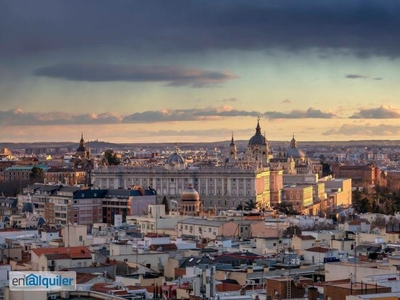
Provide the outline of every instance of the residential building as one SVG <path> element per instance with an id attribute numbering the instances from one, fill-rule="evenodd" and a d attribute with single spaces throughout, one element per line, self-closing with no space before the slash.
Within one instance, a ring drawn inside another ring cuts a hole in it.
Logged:
<path id="1" fill-rule="evenodd" d="M 137 188 L 135 189 L 108 189 L 103 196 L 102 201 L 102 216 L 103 214 L 102 222 L 109 224 L 115 224 L 115 215 L 121 215 L 123 224 L 127 221 L 127 216 L 142 216 L 147 214 L 149 205 L 156 205 L 156 192 L 151 189 L 147 189 Z"/>
<path id="2" fill-rule="evenodd" d="M 31 262 L 32 270 L 37 271 L 42 271 L 59 270 L 67 268 L 83 266 L 89 266 L 92 261 L 92 257 L 90 251 L 87 247 L 83 246 L 76 247 L 71 247 L 49 248 L 39 248 L 31 250 Z"/>
<path id="3" fill-rule="evenodd" d="M 352 181 L 351 177 L 349 178 L 323 178 L 325 185 L 325 189 L 327 196 L 332 202 L 333 207 L 342 206 L 346 207 L 352 204 Z"/>
<path id="4" fill-rule="evenodd" d="M 296 250 L 299 255 L 303 254 L 305 248 L 306 249 L 311 248 L 315 246 L 316 242 L 316 238 L 310 235 L 294 235 L 292 238 L 291 243 L 291 247 Z"/>
<path id="5" fill-rule="evenodd" d="M 338 178 L 351 178 L 351 181 L 354 187 L 367 187 L 375 184 L 376 170 L 376 166 L 371 163 L 364 165 L 347 165 L 340 163 L 334 163 L 331 165 L 333 177 Z"/>
<path id="6" fill-rule="evenodd" d="M 307 209 L 307 207 L 312 206 L 314 202 L 313 201 L 313 188 L 311 185 L 305 186 L 299 186 L 284 186 L 282 190 L 282 204 L 291 205 L 295 211 L 300 212 Z"/>
<path id="7" fill-rule="evenodd" d="M 25 181 L 25 182 L 30 180 L 30 175 L 32 172 L 32 168 L 37 168 L 42 169 L 45 173 L 48 169 L 46 165 L 40 164 L 33 164 L 31 165 L 16 165 L 8 167 L 4 170 L 4 180 L 7 181 L 21 181 L 21 182 Z"/>
<path id="8" fill-rule="evenodd" d="M 237 235 L 238 224 L 232 221 L 222 220 L 217 220 L 201 218 L 188 218 L 179 221 L 177 225 L 178 229 L 178 237 L 185 236 L 202 239 L 202 238 L 207 239 L 214 240 L 218 236 L 233 236 Z"/>
<path id="9" fill-rule="evenodd" d="M 86 171 L 81 169 L 67 168 L 54 168 L 52 167 L 46 171 L 46 182 L 48 183 L 63 184 L 68 185 L 85 184 L 86 182 L 86 177 L 87 173 Z"/>
<path id="10" fill-rule="evenodd" d="M 175 237 L 177 234 L 176 228 L 178 221 L 184 218 L 188 218 L 190 216 L 176 215 L 174 216 L 166 215 L 164 205 L 148 205 L 147 211 L 147 215 L 134 215 L 125 217 L 128 224 L 136 224 L 143 234 L 159 232 L 157 233 L 165 232 L 169 232 L 174 233 Z"/>

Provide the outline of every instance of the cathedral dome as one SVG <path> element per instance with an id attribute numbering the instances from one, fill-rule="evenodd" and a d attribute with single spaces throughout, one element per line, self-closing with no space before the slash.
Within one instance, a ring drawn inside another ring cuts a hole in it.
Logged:
<path id="1" fill-rule="evenodd" d="M 305 153 L 297 148 L 297 142 L 293 134 L 293 137 L 290 143 L 290 147 L 287 150 L 287 155 L 288 157 L 299 158 L 303 158 L 305 157 Z"/>
<path id="2" fill-rule="evenodd" d="M 249 145 L 261 145 L 265 146 L 266 144 L 266 140 L 264 136 L 260 134 L 255 134 L 249 141 Z"/>
<path id="3" fill-rule="evenodd" d="M 199 193 L 193 187 L 190 183 L 187 188 L 182 192 L 181 196 L 181 200 L 184 201 L 199 201 L 200 199 Z"/>
<path id="4" fill-rule="evenodd" d="M 249 141 L 249 146 L 253 146 L 257 145 L 266 146 L 267 144 L 266 138 L 261 134 L 261 128 L 259 124 L 259 119 L 257 123 L 256 131 L 255 135 L 252 136 Z"/>
<path id="5" fill-rule="evenodd" d="M 184 164 L 185 162 L 184 158 L 182 156 L 175 152 L 176 153 L 174 153 L 167 158 L 166 163 L 167 164 Z"/>
<path id="6" fill-rule="evenodd" d="M 77 152 L 86 152 L 87 150 L 85 144 L 84 138 L 83 137 L 83 133 L 82 133 L 80 142 L 79 146 L 76 151 Z"/>
<path id="7" fill-rule="evenodd" d="M 287 155 L 288 157 L 297 158 L 303 158 L 305 157 L 305 153 L 301 150 L 300 150 L 297 148 L 291 148 L 291 147 L 287 149 Z"/>
<path id="8" fill-rule="evenodd" d="M 24 204 L 22 209 L 22 213 L 34 213 L 35 209 L 35 207 L 33 203 L 31 201 L 31 197 L 29 193 L 28 192 L 27 198 L 27 202 Z"/>
<path id="9" fill-rule="evenodd" d="M 35 209 L 34 204 L 30 202 L 26 202 L 28 203 L 25 203 L 22 209 L 22 213 L 33 213 Z"/>

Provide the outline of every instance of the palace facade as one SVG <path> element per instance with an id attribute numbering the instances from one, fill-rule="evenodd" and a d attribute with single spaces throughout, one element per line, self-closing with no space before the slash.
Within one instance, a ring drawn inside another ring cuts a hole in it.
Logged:
<path id="1" fill-rule="evenodd" d="M 180 202 L 181 195 L 189 184 L 199 193 L 203 210 L 211 210 L 216 211 L 235 208 L 239 205 L 250 200 L 255 201 L 260 208 L 269 208 L 272 201 L 279 204 L 283 181 L 283 172 L 281 168 L 270 167 L 269 162 L 271 155 L 270 146 L 265 136 L 261 134 L 261 127 L 258 120 L 255 133 L 250 139 L 244 157 L 238 158 L 236 146 L 232 136 L 228 158 L 225 164 L 208 166 L 188 166 L 184 158 L 179 154 L 177 149 L 166 161 L 163 166 L 135 167 L 122 166 L 110 167 L 99 167 L 92 170 L 93 185 L 102 189 L 115 188 L 127 188 L 137 185 L 145 187 L 150 187 L 156 191 L 159 199 L 165 196 L 170 199 Z"/>

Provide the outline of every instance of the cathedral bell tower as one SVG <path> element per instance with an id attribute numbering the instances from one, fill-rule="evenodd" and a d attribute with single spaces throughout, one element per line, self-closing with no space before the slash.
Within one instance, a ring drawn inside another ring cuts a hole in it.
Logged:
<path id="1" fill-rule="evenodd" d="M 237 159 L 237 149 L 236 144 L 234 140 L 233 134 L 232 132 L 231 144 L 230 142 L 229 151 L 229 162 L 235 162 Z"/>

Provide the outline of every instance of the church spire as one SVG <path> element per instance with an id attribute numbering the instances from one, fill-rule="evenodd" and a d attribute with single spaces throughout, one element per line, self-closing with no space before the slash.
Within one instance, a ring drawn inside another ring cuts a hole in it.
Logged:
<path id="1" fill-rule="evenodd" d="M 81 132 L 81 136 L 80 145 L 84 145 L 85 141 L 84 140 L 83 132 Z"/>
<path id="2" fill-rule="evenodd" d="M 178 155 L 179 151 L 179 150 L 177 142 L 175 142 L 174 147 L 174 153 L 177 153 Z"/>
<path id="3" fill-rule="evenodd" d="M 257 120 L 256 134 L 262 135 L 261 134 L 261 128 L 259 123 L 260 119 L 259 116 Z"/>
<path id="4" fill-rule="evenodd" d="M 235 144 L 233 132 L 232 131 L 232 136 L 230 146 L 234 146 Z"/>
<path id="5" fill-rule="evenodd" d="M 234 139 L 233 133 L 232 131 L 232 135 L 229 151 L 229 161 L 232 162 L 236 161 L 237 159 L 237 149 Z"/>

